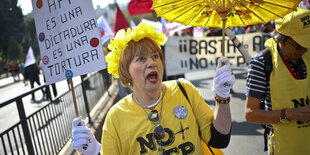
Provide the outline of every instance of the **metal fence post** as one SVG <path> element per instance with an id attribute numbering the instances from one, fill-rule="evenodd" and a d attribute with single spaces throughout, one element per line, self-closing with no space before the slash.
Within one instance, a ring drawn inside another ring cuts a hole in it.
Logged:
<path id="1" fill-rule="evenodd" d="M 107 92 L 108 92 L 108 96 L 111 97 L 112 96 L 109 91 L 109 89 L 108 89 L 111 84 L 110 81 L 109 74 L 107 70 L 107 68 L 99 71 L 103 78 L 104 82 L 104 86 Z"/>
<path id="2" fill-rule="evenodd" d="M 28 126 L 27 120 L 26 118 L 25 111 L 22 100 L 21 98 L 17 98 L 16 103 L 16 104 L 18 111 L 21 124 L 24 135 L 24 139 L 26 143 L 28 154 L 35 154 L 34 151 L 33 145 L 31 139 L 30 132 Z"/>
<path id="3" fill-rule="evenodd" d="M 83 76 L 79 76 L 81 77 L 82 85 L 81 83 L 83 97 L 86 110 L 87 114 L 87 116 L 89 119 L 89 123 L 92 124 L 92 121 L 90 115 L 90 110 L 87 97 L 86 90 L 85 82 Z"/>

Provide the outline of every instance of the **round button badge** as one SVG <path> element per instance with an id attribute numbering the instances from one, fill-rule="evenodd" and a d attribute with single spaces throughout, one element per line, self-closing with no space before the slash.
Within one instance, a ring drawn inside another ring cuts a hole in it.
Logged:
<path id="1" fill-rule="evenodd" d="M 39 39 L 42 43 L 45 39 L 45 35 L 42 31 L 39 35 Z"/>
<path id="2" fill-rule="evenodd" d="M 43 56 L 42 61 L 44 65 L 47 65 L 49 63 L 49 59 L 48 56 Z"/>
<path id="3" fill-rule="evenodd" d="M 180 119 L 184 119 L 187 115 L 188 114 L 187 109 L 183 106 L 178 106 L 174 109 L 174 113 L 176 117 Z"/>
<path id="4" fill-rule="evenodd" d="M 66 78 L 69 79 L 73 77 L 73 72 L 70 70 L 66 70 L 66 74 L 65 72 L 66 76 Z"/>
<path id="5" fill-rule="evenodd" d="M 98 39 L 94 37 L 94 39 L 93 37 L 90 41 L 91 46 L 93 47 L 97 47 L 99 44 L 99 40 Z"/>

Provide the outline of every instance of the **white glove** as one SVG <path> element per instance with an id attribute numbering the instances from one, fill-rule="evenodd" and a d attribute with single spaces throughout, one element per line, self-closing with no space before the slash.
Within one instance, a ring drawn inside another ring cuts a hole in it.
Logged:
<path id="1" fill-rule="evenodd" d="M 74 149 L 78 151 L 83 153 L 85 155 L 98 155 L 98 152 L 99 154 L 101 148 L 101 144 L 95 139 L 95 137 L 89 128 L 85 126 L 85 123 L 81 116 L 74 119 L 72 124 L 73 128 L 72 133 L 72 142 L 71 142 Z M 80 123 L 80 126 L 77 125 Z"/>
<path id="2" fill-rule="evenodd" d="M 222 98 L 228 98 L 230 94 L 230 90 L 231 90 L 235 81 L 235 78 L 231 71 L 230 64 L 229 60 L 225 57 L 220 57 L 218 60 L 218 64 L 213 80 L 212 90 L 214 94 L 215 94 Z"/>

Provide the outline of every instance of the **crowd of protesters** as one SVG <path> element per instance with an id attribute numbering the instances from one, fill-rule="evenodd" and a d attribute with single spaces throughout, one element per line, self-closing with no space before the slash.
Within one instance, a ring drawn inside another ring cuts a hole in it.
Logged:
<path id="1" fill-rule="evenodd" d="M 0 61 L 0 78 L 4 78 L 13 77 L 14 81 L 14 82 L 19 81 L 22 79 L 23 79 L 25 85 L 27 85 L 27 82 L 25 76 L 24 78 L 25 73 L 25 69 L 24 65 L 23 60 L 14 60 L 9 63 L 8 64 L 5 60 L 1 60 L 3 61 Z"/>
<path id="2" fill-rule="evenodd" d="M 30 83 L 30 88 L 33 89 L 35 83 L 39 86 L 41 85 L 41 81 L 40 77 L 41 69 L 39 65 L 40 61 L 40 60 L 39 56 L 35 63 L 27 66 L 25 66 L 24 61 L 25 60 L 14 60 L 9 63 L 7 63 L 4 61 L 0 61 L 0 77 L 3 78 L 13 78 L 14 82 L 18 82 L 22 80 L 25 86 L 28 86 L 28 83 Z M 43 99 L 47 100 L 48 98 L 47 91 L 42 89 L 43 97 Z M 31 101 L 33 104 L 36 100 L 35 99 L 35 95 L 33 92 L 32 95 Z M 57 92 L 56 88 L 52 87 L 53 88 L 54 96 L 57 96 Z"/>
<path id="3" fill-rule="evenodd" d="M 230 28 L 234 34 L 238 35 L 239 34 L 244 34 L 256 32 L 269 33 L 273 32 L 275 26 L 273 21 L 271 22 L 259 24 L 250 25 L 245 27 L 230 27 Z M 222 36 L 222 28 L 214 27 L 208 27 L 203 29 L 203 36 L 205 37 L 218 36 Z M 178 37 L 194 37 L 194 27 L 189 27 L 179 32 L 175 32 L 173 36 Z"/>

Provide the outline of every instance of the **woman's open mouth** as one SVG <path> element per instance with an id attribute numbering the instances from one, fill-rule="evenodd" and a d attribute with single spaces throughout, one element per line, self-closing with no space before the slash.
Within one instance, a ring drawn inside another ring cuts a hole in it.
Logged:
<path id="1" fill-rule="evenodd" d="M 157 82 L 158 80 L 158 75 L 156 71 L 152 71 L 154 72 L 149 73 L 146 78 L 147 80 L 153 83 Z"/>

